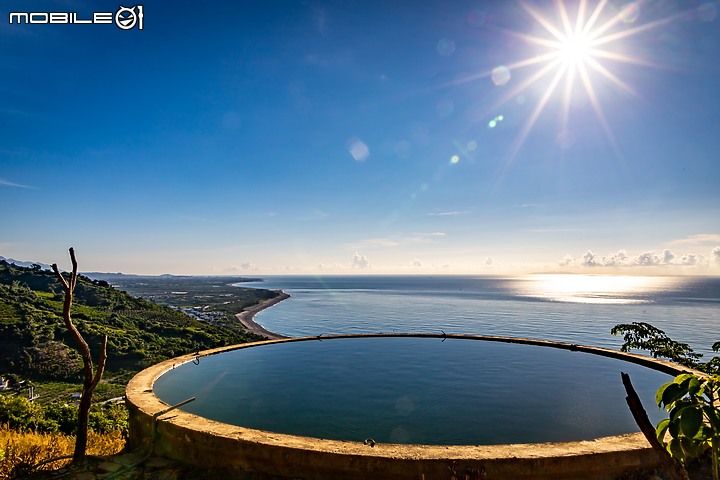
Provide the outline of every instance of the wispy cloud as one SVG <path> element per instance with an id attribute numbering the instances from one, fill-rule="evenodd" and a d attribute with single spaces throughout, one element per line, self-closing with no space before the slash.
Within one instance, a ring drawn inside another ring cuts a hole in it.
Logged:
<path id="1" fill-rule="evenodd" d="M 328 213 L 315 209 L 306 215 L 301 216 L 296 219 L 303 221 L 308 221 L 321 220 L 326 218 L 330 216 Z"/>
<path id="2" fill-rule="evenodd" d="M 575 232 L 588 231 L 588 229 L 582 228 L 573 228 L 569 227 L 567 228 L 540 228 L 526 229 L 525 231 L 529 232 L 540 233 L 545 233 L 566 232 Z"/>
<path id="3" fill-rule="evenodd" d="M 444 211 L 440 212 L 431 212 L 426 215 L 430 216 L 454 216 L 463 215 L 469 213 L 468 211 Z"/>
<path id="4" fill-rule="evenodd" d="M 178 214 L 177 217 L 178 218 L 182 220 L 186 220 L 196 222 L 207 222 L 211 221 L 209 218 L 193 216 L 189 215 L 182 214 Z"/>
<path id="5" fill-rule="evenodd" d="M 720 243 L 720 234 L 699 234 L 691 236 L 682 239 L 678 239 L 671 242 L 669 242 L 673 245 L 693 245 L 712 244 L 716 244 Z"/>
<path id="6" fill-rule="evenodd" d="M 361 240 L 347 244 L 346 247 L 356 250 L 360 250 L 370 248 L 390 248 L 404 245 L 422 243 L 428 243 L 447 235 L 443 232 L 421 232 L 405 235 L 395 235 L 386 237 L 366 239 Z"/>
<path id="7" fill-rule="evenodd" d="M 29 189 L 33 188 L 33 187 L 8 181 L 4 179 L 0 178 L 0 186 L 12 187 Z"/>

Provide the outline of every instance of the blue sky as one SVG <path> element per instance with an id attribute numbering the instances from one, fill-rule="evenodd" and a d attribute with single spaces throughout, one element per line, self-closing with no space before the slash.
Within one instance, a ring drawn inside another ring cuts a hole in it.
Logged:
<path id="1" fill-rule="evenodd" d="M 143 3 L 143 29 L 122 30 L 113 24 L 9 24 L 9 12 L 74 12 L 83 20 L 98 12 L 117 12 L 118 3 L 3 0 L 0 6 L 0 72 L 0 255 L 23 260 L 64 263 L 68 246 L 75 246 L 82 270 L 156 274 L 421 273 L 495 274 L 540 272 L 720 274 L 720 95 L 720 3 L 693 0 L 607 1 L 599 10 L 597 1 L 381 1 L 151 2 Z M 575 28 L 578 14 L 591 35 Z M 572 29 L 565 33 L 563 10 Z"/>

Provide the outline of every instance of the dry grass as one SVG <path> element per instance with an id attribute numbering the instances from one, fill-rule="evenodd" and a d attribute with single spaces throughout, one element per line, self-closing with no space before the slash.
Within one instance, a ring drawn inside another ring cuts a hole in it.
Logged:
<path id="1" fill-rule="evenodd" d="M 9 479 L 16 473 L 32 471 L 36 465 L 54 458 L 72 455 L 74 449 L 75 437 L 62 435 L 48 434 L 24 433 L 12 430 L 4 426 L 0 426 L 0 479 Z M 88 437 L 88 447 L 87 454 L 92 455 L 112 455 L 122 450 L 126 442 L 119 431 L 103 435 L 90 431 Z M 57 469 L 68 464 L 71 459 L 66 459 L 42 465 L 42 469 Z"/>

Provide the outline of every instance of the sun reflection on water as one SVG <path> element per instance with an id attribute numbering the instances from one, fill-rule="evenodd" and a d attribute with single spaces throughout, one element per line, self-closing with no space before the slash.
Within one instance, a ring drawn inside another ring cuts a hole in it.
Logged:
<path id="1" fill-rule="evenodd" d="M 517 285 L 517 293 L 521 296 L 545 299 L 549 301 L 594 304 L 636 304 L 653 302 L 649 297 L 653 292 L 665 289 L 677 283 L 677 279 L 669 277 L 629 276 L 595 275 L 577 275 L 547 274 L 524 277 Z"/>

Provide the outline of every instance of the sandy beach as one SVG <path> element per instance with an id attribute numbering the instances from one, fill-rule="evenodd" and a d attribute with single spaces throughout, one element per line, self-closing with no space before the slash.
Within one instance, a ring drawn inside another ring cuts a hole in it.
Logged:
<path id="1" fill-rule="evenodd" d="M 255 321 L 254 320 L 256 314 L 263 310 L 279 303 L 291 297 L 291 295 L 281 290 L 279 296 L 273 298 L 265 301 L 253 306 L 242 312 L 235 315 L 248 331 L 265 337 L 269 339 L 277 339 L 288 338 L 288 337 L 269 331 Z"/>

